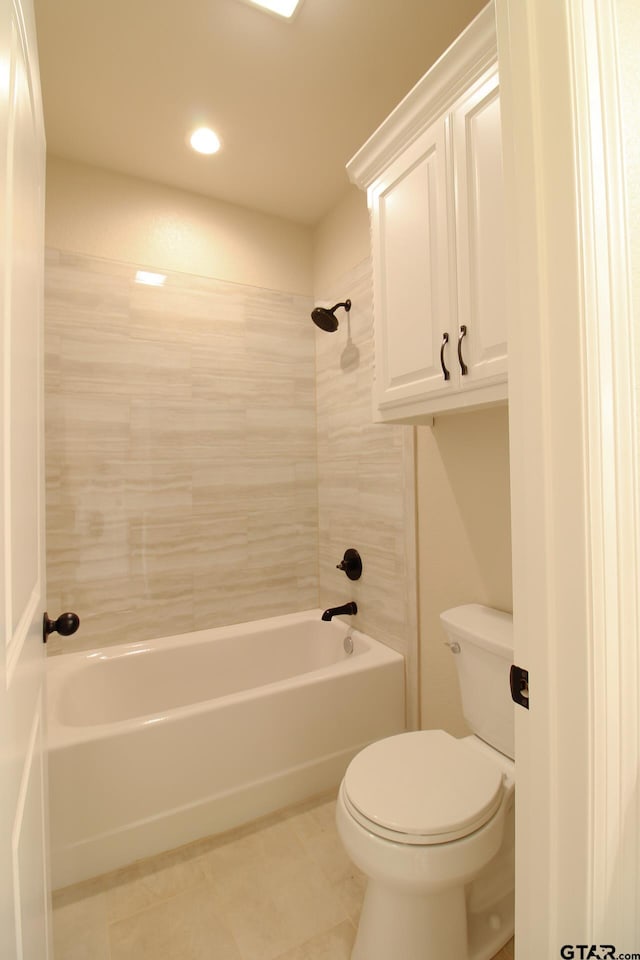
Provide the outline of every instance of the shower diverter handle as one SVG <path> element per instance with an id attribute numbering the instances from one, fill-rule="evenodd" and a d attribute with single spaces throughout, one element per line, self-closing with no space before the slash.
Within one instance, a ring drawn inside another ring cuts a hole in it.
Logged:
<path id="1" fill-rule="evenodd" d="M 337 569 L 342 570 L 350 580 L 358 580 L 362 574 L 362 561 L 358 551 L 353 548 L 348 548 L 345 552 L 342 561 L 337 565 Z"/>

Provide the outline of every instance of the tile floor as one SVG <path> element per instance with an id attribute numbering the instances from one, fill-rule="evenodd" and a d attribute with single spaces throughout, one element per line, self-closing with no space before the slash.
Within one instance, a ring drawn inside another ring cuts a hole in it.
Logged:
<path id="1" fill-rule="evenodd" d="M 364 890 L 364 879 L 344 855 L 334 824 L 335 798 L 325 796 L 226 834 L 204 840 L 55 893 L 53 915 L 55 960 L 349 960 Z M 512 942 L 500 952 L 495 960 L 513 960 Z"/>

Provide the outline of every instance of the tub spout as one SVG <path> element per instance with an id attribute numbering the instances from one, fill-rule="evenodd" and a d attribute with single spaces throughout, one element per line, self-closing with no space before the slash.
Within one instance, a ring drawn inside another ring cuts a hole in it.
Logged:
<path id="1" fill-rule="evenodd" d="M 357 614 L 357 604 L 352 601 L 333 608 L 329 608 L 323 612 L 321 619 L 324 621 L 331 621 L 334 616 L 343 615 L 353 615 Z"/>

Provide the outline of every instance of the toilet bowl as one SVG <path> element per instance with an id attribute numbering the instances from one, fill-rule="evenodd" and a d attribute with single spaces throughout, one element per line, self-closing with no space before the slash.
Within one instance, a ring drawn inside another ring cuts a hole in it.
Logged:
<path id="1" fill-rule="evenodd" d="M 341 783 L 336 810 L 338 833 L 351 860 L 367 876 L 367 887 L 351 960 L 489 960 L 513 936 L 515 767 L 512 759 L 474 734 L 459 740 L 441 729 L 400 734 L 369 745 L 352 760 Z M 478 646 L 492 660 L 503 661 L 494 668 L 499 679 L 510 656 L 509 644 L 495 644 L 495 627 L 504 628 L 507 615 L 472 604 L 443 614 L 453 651 L 458 654 L 471 639 L 475 649 L 463 670 L 468 674 L 469 662 L 481 676 L 480 687 L 487 685 L 491 670 L 477 670 Z M 485 712 L 494 713 L 496 702 L 487 701 Z M 502 722 L 494 726 L 504 734 Z"/>

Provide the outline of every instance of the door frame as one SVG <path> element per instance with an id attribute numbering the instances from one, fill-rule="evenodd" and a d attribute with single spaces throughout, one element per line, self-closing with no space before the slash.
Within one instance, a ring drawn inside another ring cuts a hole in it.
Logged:
<path id="1" fill-rule="evenodd" d="M 45 139 L 38 65 L 33 0 L 0 0 L 0 179 L 3 195 L 0 205 L 0 295 L 2 311 L 0 365 L 0 646 L 0 933 L 0 955 L 7 960 L 53 957 L 49 877 L 46 743 L 45 656 L 42 626 L 46 592 L 44 521 L 43 397 L 44 393 L 43 318 Z"/>
<path id="2" fill-rule="evenodd" d="M 516 752 L 517 774 L 516 952 L 519 960 L 559 957 L 562 944 L 614 944 L 618 951 L 640 951 L 640 920 L 637 899 L 640 888 L 640 809 L 636 782 L 640 753 L 640 701 L 638 584 L 640 580 L 638 377 L 632 359 L 639 359 L 631 299 L 633 273 L 630 260 L 617 28 L 617 0 L 496 0 L 506 187 L 510 235 L 508 270 L 510 284 L 509 379 L 515 646 L 516 662 L 530 671 L 531 709 L 516 708 Z"/>

